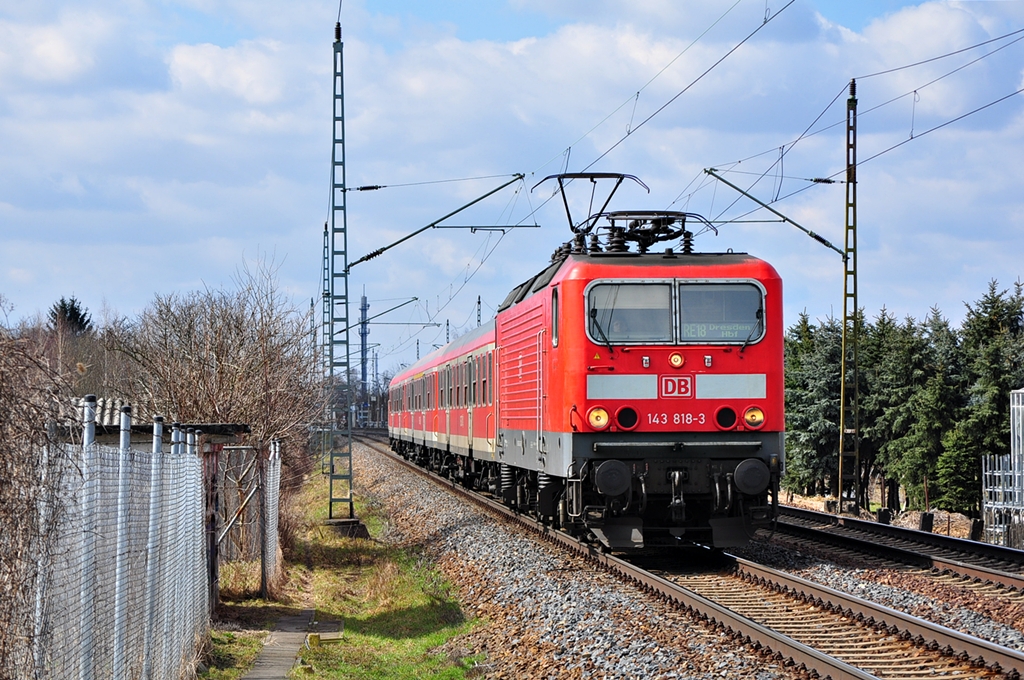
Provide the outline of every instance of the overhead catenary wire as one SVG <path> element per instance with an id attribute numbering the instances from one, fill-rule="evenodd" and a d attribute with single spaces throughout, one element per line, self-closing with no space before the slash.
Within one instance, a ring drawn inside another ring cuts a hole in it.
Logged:
<path id="1" fill-rule="evenodd" d="M 762 23 L 728 51 L 675 95 L 639 123 L 633 130 L 622 137 L 585 167 L 584 171 L 588 170 L 643 126 L 658 115 L 696 84 L 747 42 L 797 0 L 789 0 L 789 2 Z"/>
<path id="2" fill-rule="evenodd" d="M 565 172 L 568 172 L 568 154 L 573 147 L 588 137 L 632 101 L 638 101 L 639 95 L 687 52 L 699 42 L 708 33 L 731 13 L 733 9 L 743 1 L 737 0 L 726 11 L 645 83 L 633 94 L 573 142 L 567 146 L 565 150 L 560 152 L 540 165 L 529 174 L 535 175 L 561 155 L 566 157 Z"/>
<path id="3" fill-rule="evenodd" d="M 1019 29 L 986 41 L 929 59 L 871 74 L 864 77 L 870 77 L 903 70 L 966 52 L 1016 35 L 1017 38 L 1004 44 L 993 50 L 953 69 L 905 93 L 869 108 L 860 113 L 861 117 L 884 107 L 907 96 L 918 95 L 919 91 L 944 79 L 982 60 L 992 56 L 1004 49 L 1024 39 L 1024 29 Z M 911 133 L 910 138 L 892 146 L 866 159 L 859 161 L 859 165 L 895 149 L 911 140 L 922 136 L 987 108 L 1021 92 L 1020 90 L 918 134 Z M 788 151 L 804 138 L 816 135 L 843 124 L 842 120 L 810 133 L 810 130 L 835 103 L 846 90 L 845 86 L 797 139 L 785 145 Z M 846 173 L 844 168 L 826 178 L 811 178 L 807 186 L 783 196 L 778 196 L 768 203 L 774 203 L 802 192 L 817 183 L 829 183 L 842 182 L 834 178 Z M 778 164 L 777 160 L 762 173 L 751 173 L 761 175 L 747 189 L 752 188 Z M 735 165 L 772 152 L 773 150 L 764 151 L 728 165 Z M 740 200 L 739 196 L 713 219 L 717 219 Z M 742 214 L 741 218 L 759 210 L 755 209 Z M 685 193 L 685 188 L 673 203 L 677 202 Z M 706 185 L 702 182 L 698 190 Z"/>
<path id="4" fill-rule="evenodd" d="M 974 45 L 927 59 L 909 64 L 861 76 L 855 77 L 855 80 L 862 80 L 903 70 L 926 64 L 963 53 L 998 41 L 1014 35 L 1024 33 L 1024 28 L 1022 28 L 982 42 Z"/>
<path id="5" fill-rule="evenodd" d="M 597 158 L 585 167 L 584 171 L 588 170 L 640 128 L 660 113 L 694 85 L 702 79 L 771 21 L 796 1 L 791 0 L 774 14 L 767 11 L 761 24 L 695 79 L 663 105 L 634 127 L 630 124 L 628 132 Z M 571 144 L 564 151 L 557 154 L 529 174 L 534 175 L 542 168 L 549 164 L 560 155 L 566 159 L 566 172 L 568 168 L 568 155 L 574 145 L 585 139 L 631 101 L 694 45 L 719 23 L 739 4 L 738 0 L 692 42 L 633 95 L 628 98 L 614 110 Z M 552 189 L 551 193 L 523 219 L 528 219 L 559 194 L 557 189 Z"/>

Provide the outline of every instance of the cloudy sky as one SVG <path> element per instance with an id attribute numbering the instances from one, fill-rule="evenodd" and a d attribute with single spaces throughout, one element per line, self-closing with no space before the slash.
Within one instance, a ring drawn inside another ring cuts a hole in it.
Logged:
<path id="1" fill-rule="evenodd" d="M 351 260 L 424 226 L 522 172 L 526 177 L 446 224 L 524 226 L 504 231 L 431 230 L 352 271 L 353 295 L 365 288 L 373 315 L 415 296 L 420 300 L 382 318 L 370 333 L 384 371 L 443 340 L 446 320 L 456 334 L 476 325 L 477 295 L 487 320 L 509 289 L 539 270 L 569 234 L 561 207 L 538 180 L 564 169 L 632 173 L 651 188 L 623 187 L 611 208 L 687 210 L 730 223 L 698 238 L 698 249 L 747 251 L 773 262 L 785 279 L 787 325 L 803 310 L 819 319 L 842 310 L 842 264 L 838 255 L 782 223 L 747 199 L 702 174 L 709 167 L 840 246 L 843 238 L 845 187 L 807 181 L 841 174 L 845 161 L 845 99 L 851 77 L 858 85 L 860 302 L 871 315 L 881 308 L 922 318 L 935 304 L 956 323 L 992 278 L 1009 287 L 1024 271 L 1024 95 L 1011 96 L 1024 85 L 1024 32 L 994 40 L 1024 28 L 1024 1 L 904 2 L 896 0 L 651 0 L 643 2 L 564 0 L 448 1 L 346 0 L 343 11 L 348 186 L 387 185 L 387 190 L 348 193 Z M 320 292 L 323 224 L 329 213 L 333 28 L 339 8 L 335 2 L 243 0 L 42 0 L 0 5 L 0 287 L 10 324 L 44 311 L 60 296 L 76 295 L 95 315 L 134 315 L 157 294 L 228 285 L 237 267 L 262 255 L 276 263 L 282 287 L 304 308 Z M 574 208 L 585 213 L 588 194 L 573 195 Z"/>

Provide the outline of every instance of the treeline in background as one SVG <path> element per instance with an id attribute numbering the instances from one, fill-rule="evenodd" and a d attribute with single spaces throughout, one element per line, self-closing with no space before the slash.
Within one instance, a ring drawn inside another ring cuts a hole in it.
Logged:
<path id="1" fill-rule="evenodd" d="M 861 486 L 876 489 L 875 501 L 894 510 L 938 508 L 979 518 L 982 498 L 981 459 L 986 454 L 1010 453 L 1010 391 L 1024 388 L 1024 291 L 1019 281 L 1010 292 L 992 280 L 985 295 L 967 306 L 965 318 L 957 329 L 934 307 L 925 319 L 898 319 L 884 308 L 872 319 L 860 319 L 858 369 L 860 413 Z M 783 483 L 787 490 L 806 495 L 838 494 L 838 467 L 842 320 L 833 318 L 813 322 L 805 312 L 785 334 L 786 376 L 787 473 Z"/>

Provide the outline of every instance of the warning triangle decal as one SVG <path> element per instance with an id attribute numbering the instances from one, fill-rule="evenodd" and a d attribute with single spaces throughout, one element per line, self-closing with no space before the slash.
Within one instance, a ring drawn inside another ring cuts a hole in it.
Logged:
<path id="1" fill-rule="evenodd" d="M 599 353 L 596 353 L 594 357 L 595 360 L 600 360 L 600 356 Z"/>

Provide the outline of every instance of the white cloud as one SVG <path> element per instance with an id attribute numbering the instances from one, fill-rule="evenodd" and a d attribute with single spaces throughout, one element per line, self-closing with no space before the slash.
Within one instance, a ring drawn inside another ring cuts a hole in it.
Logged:
<path id="1" fill-rule="evenodd" d="M 282 47 L 277 41 L 271 40 L 243 41 L 238 46 L 224 47 L 210 44 L 192 45 L 179 45 L 172 50 L 169 59 L 169 71 L 176 85 L 187 93 L 225 93 L 243 100 L 251 104 L 272 104 L 280 101 L 284 90 L 286 77 L 282 71 L 279 57 Z"/>
<path id="2" fill-rule="evenodd" d="M 95 65 L 95 54 L 97 47 L 110 37 L 114 29 L 113 21 L 96 13 L 69 12 L 63 12 L 58 22 L 47 24 L 27 24 L 0 19 L 0 83 L 16 78 L 43 83 L 68 83 L 88 72 Z"/>

